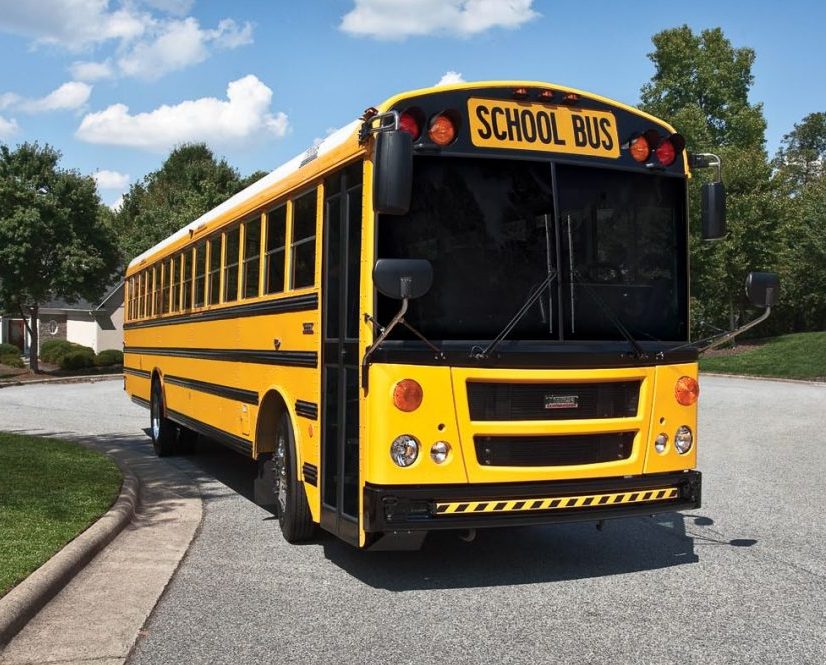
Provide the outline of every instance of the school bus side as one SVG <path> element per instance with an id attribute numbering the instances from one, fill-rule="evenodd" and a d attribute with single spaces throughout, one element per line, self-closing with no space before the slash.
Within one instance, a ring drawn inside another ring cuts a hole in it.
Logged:
<path id="1" fill-rule="evenodd" d="M 321 434 L 319 420 L 320 387 L 321 271 L 325 182 L 348 168 L 361 174 L 363 151 L 352 134 L 337 148 L 301 167 L 260 194 L 230 207 L 214 220 L 194 223 L 177 239 L 133 262 L 127 273 L 126 320 L 124 339 L 125 389 L 134 401 L 149 407 L 156 389 L 163 403 L 162 414 L 180 426 L 175 445 L 181 450 L 193 432 L 204 434 L 254 458 L 273 451 L 275 432 L 281 414 L 287 412 L 294 433 L 298 468 L 303 470 L 304 486 L 313 520 L 319 521 L 318 476 Z"/>

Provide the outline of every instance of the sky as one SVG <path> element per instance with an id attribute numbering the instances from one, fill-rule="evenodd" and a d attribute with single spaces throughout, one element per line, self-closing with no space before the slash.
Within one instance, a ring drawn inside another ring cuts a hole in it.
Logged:
<path id="1" fill-rule="evenodd" d="M 52 145 L 63 153 L 61 165 L 94 176 L 103 202 L 115 206 L 128 187 L 160 167 L 171 149 L 184 142 L 203 141 L 244 175 L 257 170 L 271 170 L 395 93 L 445 82 L 516 79 L 544 81 L 583 89 L 629 104 L 638 104 L 640 88 L 654 74 L 651 36 L 662 30 L 687 24 L 696 32 L 719 26 L 735 47 L 751 47 L 757 52 L 750 101 L 763 103 L 767 124 L 767 150 L 773 155 L 784 135 L 807 114 L 826 110 L 826 50 L 823 43 L 826 3 L 813 0 L 768 1 L 694 0 L 687 2 L 516 0 L 238 0 L 231 3 L 199 0 L 0 0 L 0 141 L 12 146 L 26 141 Z"/>

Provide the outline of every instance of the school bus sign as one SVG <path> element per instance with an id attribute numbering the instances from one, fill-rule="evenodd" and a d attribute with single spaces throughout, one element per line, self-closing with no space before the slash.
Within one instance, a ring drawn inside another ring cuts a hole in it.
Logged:
<path id="1" fill-rule="evenodd" d="M 620 151 L 615 116 L 609 112 L 543 104 L 470 98 L 467 103 L 472 142 L 475 147 L 544 151 L 584 155 L 617 159 L 620 155 Z"/>

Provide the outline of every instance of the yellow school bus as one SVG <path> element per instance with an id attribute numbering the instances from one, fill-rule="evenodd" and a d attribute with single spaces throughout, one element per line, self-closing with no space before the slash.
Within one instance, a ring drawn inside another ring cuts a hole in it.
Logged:
<path id="1" fill-rule="evenodd" d="M 133 260 L 126 273 L 125 388 L 133 400 L 149 408 L 153 444 L 159 456 L 185 451 L 200 433 L 259 461 L 256 497 L 277 510 L 283 534 L 291 543 L 310 537 L 318 525 L 358 547 L 416 548 L 429 531 L 606 519 L 699 507 L 702 493 L 697 461 L 697 349 L 689 340 L 687 185 L 690 165 L 720 165 L 711 155 L 688 156 L 681 136 L 670 125 L 638 110 L 580 90 L 540 82 L 486 82 L 422 89 L 394 96 Z M 721 235 L 724 216 L 722 182 L 713 182 L 703 191 L 706 236 Z"/>

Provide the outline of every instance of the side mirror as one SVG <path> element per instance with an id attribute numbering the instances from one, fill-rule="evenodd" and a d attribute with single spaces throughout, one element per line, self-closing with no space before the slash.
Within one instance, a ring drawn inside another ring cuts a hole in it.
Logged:
<path id="1" fill-rule="evenodd" d="M 746 293 L 749 300 L 754 306 L 765 308 L 771 307 L 775 305 L 778 299 L 779 289 L 779 278 L 777 274 L 768 272 L 750 272 L 747 276 L 745 284 Z"/>
<path id="2" fill-rule="evenodd" d="M 413 299 L 421 297 L 430 290 L 433 280 L 433 273 L 432 266 L 428 260 L 418 259 L 379 259 L 376 263 L 373 270 L 373 280 L 376 287 L 381 294 L 394 299 Z"/>
<path id="3" fill-rule="evenodd" d="M 704 183 L 702 187 L 702 235 L 704 240 L 715 240 L 723 238 L 726 233 L 726 204 L 725 189 L 722 181 L 718 180 L 711 182 Z"/>
<path id="4" fill-rule="evenodd" d="M 373 206 L 376 213 L 398 215 L 404 214 L 409 210 L 411 197 L 412 185 L 413 148 L 411 135 L 401 130 L 382 131 L 377 134 L 374 164 Z"/>

